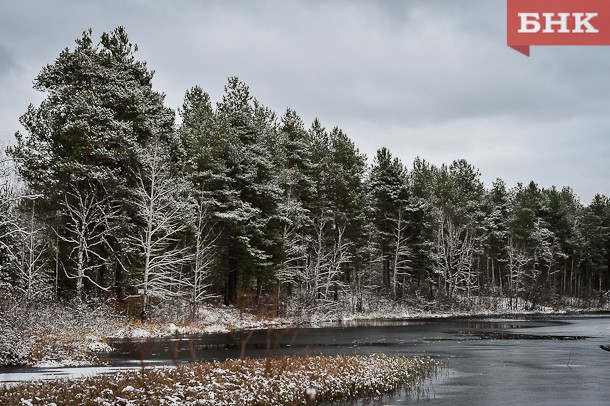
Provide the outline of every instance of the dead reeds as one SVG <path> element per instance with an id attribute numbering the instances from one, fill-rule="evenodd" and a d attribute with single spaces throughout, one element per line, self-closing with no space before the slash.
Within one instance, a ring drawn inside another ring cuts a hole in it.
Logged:
<path id="1" fill-rule="evenodd" d="M 409 357 L 397 355 L 375 354 L 371 355 L 330 356 L 299 356 L 259 359 L 238 359 L 222 361 L 192 363 L 170 368 L 152 368 L 76 380 L 27 383 L 0 389 L 0 404 L 15 405 L 25 404 L 40 405 L 50 404 L 109 405 L 145 404 L 194 405 L 295 405 L 321 401 L 374 397 L 380 397 L 387 393 L 400 389 L 417 391 L 421 382 L 437 373 L 439 366 L 438 362 L 428 357 Z"/>

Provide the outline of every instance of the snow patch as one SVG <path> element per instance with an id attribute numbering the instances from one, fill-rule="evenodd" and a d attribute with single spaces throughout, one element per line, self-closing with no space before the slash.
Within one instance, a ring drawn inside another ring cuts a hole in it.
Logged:
<path id="1" fill-rule="evenodd" d="M 120 392 L 123 393 L 130 393 L 134 391 L 136 389 L 133 386 L 129 385 L 125 387 L 124 387 L 122 391 Z"/>

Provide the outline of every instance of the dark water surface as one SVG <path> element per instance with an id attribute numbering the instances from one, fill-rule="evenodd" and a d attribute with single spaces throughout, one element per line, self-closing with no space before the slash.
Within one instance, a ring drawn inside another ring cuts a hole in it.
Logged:
<path id="1" fill-rule="evenodd" d="M 511 330 L 512 333 L 525 334 L 528 339 L 487 340 L 454 342 L 450 345 L 435 344 L 428 350 L 445 361 L 450 375 L 433 386 L 430 399 L 415 402 L 407 399 L 393 399 L 386 404 L 469 405 L 610 405 L 610 352 L 604 351 L 598 346 L 610 343 L 610 318 L 606 317 L 560 319 L 563 323 Z M 569 339 L 583 336 L 591 337 L 586 339 Z M 533 339 L 537 335 L 545 339 Z"/>
<path id="2" fill-rule="evenodd" d="M 405 395 L 398 395 L 374 402 L 368 401 L 354 404 L 402 405 L 406 404 L 447 405 L 610 405 L 610 353 L 599 348 L 602 344 L 610 344 L 610 316 L 584 317 L 483 318 L 351 323 L 336 327 L 254 331 L 235 334 L 214 334 L 196 337 L 177 337 L 170 339 L 115 340 L 110 343 L 117 350 L 107 358 L 113 368 L 138 367 L 142 365 L 170 365 L 189 361 L 234 358 L 243 355 L 253 357 L 293 354 L 356 354 L 379 353 L 414 355 L 428 355 L 445 362 L 445 373 L 430 384 L 430 397 L 420 399 L 412 399 Z M 36 378 L 62 375 L 77 376 L 79 369 L 30 370 L 0 371 L 0 382 L 28 379 L 37 374 Z M 83 369 L 84 373 L 103 372 L 108 369 Z"/>

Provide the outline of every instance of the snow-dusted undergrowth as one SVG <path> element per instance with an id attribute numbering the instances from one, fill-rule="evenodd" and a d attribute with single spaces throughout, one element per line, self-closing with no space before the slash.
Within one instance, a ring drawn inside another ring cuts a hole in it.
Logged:
<path id="1" fill-rule="evenodd" d="M 0 311 L 0 366 L 5 365 L 18 365 L 27 363 L 27 358 L 30 348 L 30 342 L 11 321 L 8 315 L 4 312 Z"/>
<path id="2" fill-rule="evenodd" d="M 0 337 L 1 348 L 8 349 L 13 348 L 12 355 L 0 349 L 0 366 L 25 364 L 41 367 L 76 366 L 91 365 L 98 362 L 94 353 L 112 351 L 111 347 L 106 342 L 106 332 L 117 330 L 126 323 L 126 319 L 120 317 L 108 306 L 78 306 L 44 302 L 31 304 L 11 303 L 4 300 L 0 313 L 1 332 Z"/>
<path id="3" fill-rule="evenodd" d="M 124 372 L 111 376 L 102 376 L 75 381 L 24 384 L 0 390 L 0 404 L 66 404 L 76 402 L 82 404 L 109 405 L 161 404 L 172 405 L 285 405 L 304 404 L 306 397 L 316 401 L 326 401 L 349 398 L 377 397 L 400 388 L 415 390 L 422 380 L 435 374 L 439 367 L 439 362 L 427 357 L 409 357 L 394 355 L 375 354 L 366 356 L 308 357 L 286 357 L 271 359 L 241 359 L 207 363 L 195 363 L 172 368 L 157 368 L 134 372 Z"/>

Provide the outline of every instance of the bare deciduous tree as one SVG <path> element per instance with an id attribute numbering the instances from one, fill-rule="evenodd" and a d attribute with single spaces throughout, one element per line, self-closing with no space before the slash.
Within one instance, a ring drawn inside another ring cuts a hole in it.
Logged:
<path id="1" fill-rule="evenodd" d="M 405 217 L 405 211 L 402 206 L 399 207 L 398 216 L 395 221 L 393 236 L 394 238 L 394 245 L 392 265 L 392 281 L 391 279 L 392 294 L 394 298 L 398 298 L 398 289 L 404 289 L 405 279 L 408 276 L 411 269 L 411 261 L 410 259 L 411 251 L 408 246 L 406 234 L 407 224 Z"/>
<path id="2" fill-rule="evenodd" d="M 185 201 L 181 201 L 179 196 L 186 188 L 183 182 L 173 175 L 164 156 L 164 150 L 156 139 L 143 154 L 142 165 L 134 174 L 138 185 L 135 194 L 134 202 L 141 223 L 137 234 L 131 236 L 131 241 L 142 258 L 142 275 L 137 285 L 142 299 L 142 307 L 141 316 L 143 320 L 147 318 L 151 297 L 156 297 L 163 300 L 180 294 L 178 287 L 181 283 L 179 271 L 182 266 L 187 264 L 193 259 L 188 246 L 181 245 L 181 234 L 188 228 L 184 214 L 188 209 Z"/>
<path id="3" fill-rule="evenodd" d="M 34 215 L 34 209 L 38 196 L 26 193 L 19 185 L 13 159 L 2 157 L 0 161 L 0 282 L 12 280 L 15 288 L 24 295 L 26 301 L 47 296 L 50 292 L 52 287 L 47 266 L 49 261 L 45 255 L 47 248 L 44 233 L 44 228 L 36 219 Z"/>
<path id="4" fill-rule="evenodd" d="M 96 281 L 93 275 L 100 268 L 108 265 L 109 259 L 102 255 L 104 248 L 108 247 L 107 236 L 111 234 L 119 225 L 114 221 L 120 212 L 118 206 L 114 205 L 103 191 L 92 181 L 85 180 L 79 187 L 65 193 L 62 208 L 67 222 L 56 233 L 59 239 L 71 247 L 69 258 L 70 266 L 62 265 L 67 278 L 76 280 L 76 300 L 81 302 L 84 298 L 84 284 L 86 280 L 101 290 L 108 290 L 109 288 L 101 285 L 102 281 Z"/>
<path id="5" fill-rule="evenodd" d="M 22 240 L 21 227 L 18 221 L 17 205 L 19 198 L 16 188 L 15 172 L 11 161 L 0 154 L 0 283 L 5 282 L 9 282 L 15 272 L 16 265 L 20 256 L 21 244 L 18 242 Z"/>
<path id="6" fill-rule="evenodd" d="M 444 211 L 439 211 L 437 242 L 437 251 L 438 257 L 439 275 L 443 278 L 447 295 L 452 298 L 456 290 L 465 290 L 469 293 L 474 286 L 476 281 L 476 273 L 472 271 L 472 265 L 474 250 L 474 240 L 466 224 L 455 224 Z"/>
<path id="7" fill-rule="evenodd" d="M 184 283 L 190 292 L 191 316 L 195 316 L 200 303 L 211 298 L 216 297 L 209 290 L 211 283 L 212 268 L 216 261 L 216 241 L 218 240 L 220 233 L 215 233 L 212 222 L 212 218 L 209 207 L 202 198 L 197 207 L 197 221 L 194 261 L 192 270 L 192 274 Z"/>
<path id="8" fill-rule="evenodd" d="M 519 293 L 523 291 L 525 278 L 527 273 L 531 273 L 531 268 L 527 265 L 531 262 L 531 258 L 522 247 L 518 247 L 514 242 L 512 237 L 509 237 L 507 247 L 508 261 L 507 265 L 508 269 L 508 276 L 509 292 L 512 303 L 513 297 L 516 301 Z"/>
<path id="9" fill-rule="evenodd" d="M 303 221 L 306 221 L 307 215 L 301 204 L 294 199 L 289 198 L 280 205 L 281 220 L 283 221 L 283 226 L 281 230 L 281 238 L 284 254 L 276 275 L 278 282 L 278 289 L 277 296 L 279 307 L 282 294 L 282 290 L 285 286 L 288 292 L 307 285 L 308 280 L 307 269 L 308 271 L 307 241 L 303 228 Z"/>
<path id="10" fill-rule="evenodd" d="M 329 309 L 333 306 L 337 304 L 339 293 L 347 291 L 349 287 L 341 278 L 343 271 L 343 266 L 351 261 L 351 257 L 349 251 L 350 244 L 344 240 L 345 227 L 337 227 L 333 225 L 332 230 L 336 233 L 331 240 L 327 234 L 330 230 L 327 230 L 328 221 L 321 216 L 315 226 L 316 238 L 312 245 L 308 261 L 308 265 L 306 270 L 307 280 L 305 283 L 306 289 L 306 294 L 310 301 L 316 306 L 321 304 L 325 306 Z"/>

